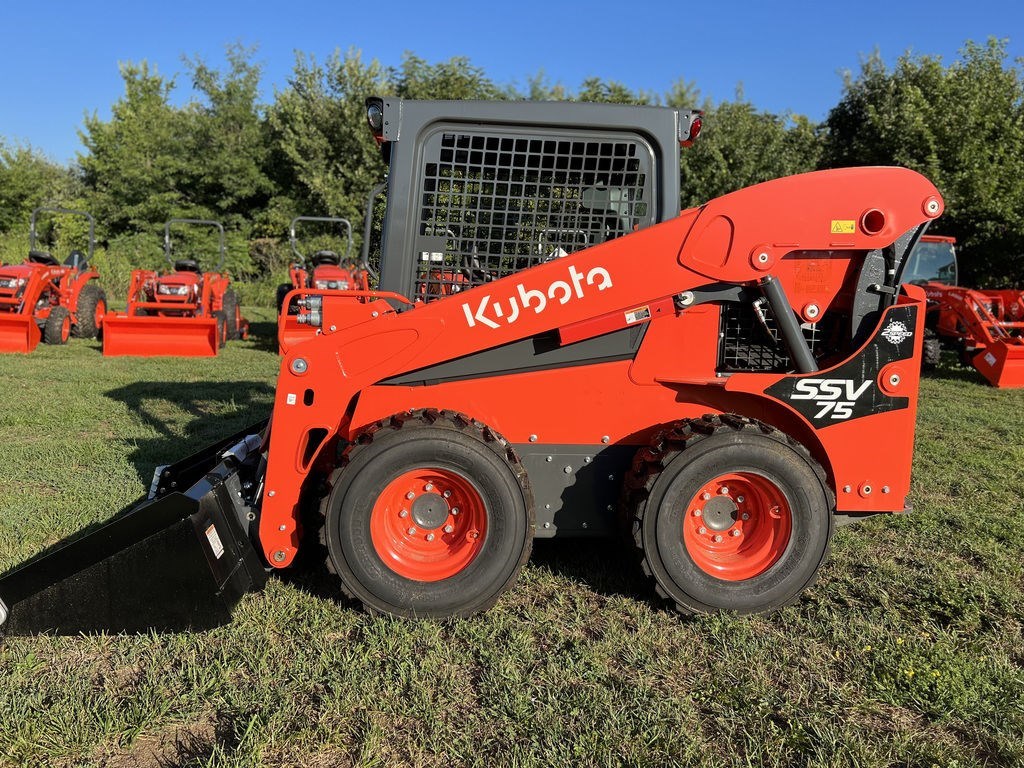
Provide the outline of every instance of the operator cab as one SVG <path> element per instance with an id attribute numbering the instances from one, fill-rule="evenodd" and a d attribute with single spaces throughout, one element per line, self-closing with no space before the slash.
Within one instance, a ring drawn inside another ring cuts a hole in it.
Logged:
<path id="1" fill-rule="evenodd" d="M 336 252 L 329 250 L 317 250 L 310 258 L 311 263 L 315 266 L 340 266 L 341 258 Z"/>
<path id="2" fill-rule="evenodd" d="M 958 285 L 958 275 L 955 239 L 951 237 L 924 235 L 917 243 L 910 255 L 902 275 L 902 283 L 922 284 L 932 282 L 948 285 Z"/>
<path id="3" fill-rule="evenodd" d="M 33 263 L 41 264 L 47 266 L 55 267 L 60 266 L 58 261 L 49 252 L 34 250 L 30 250 L 28 256 L 28 260 Z"/>
<path id="4" fill-rule="evenodd" d="M 193 259 L 181 259 L 174 262 L 173 267 L 175 272 L 190 272 L 198 274 L 201 274 L 202 271 L 197 261 Z"/>

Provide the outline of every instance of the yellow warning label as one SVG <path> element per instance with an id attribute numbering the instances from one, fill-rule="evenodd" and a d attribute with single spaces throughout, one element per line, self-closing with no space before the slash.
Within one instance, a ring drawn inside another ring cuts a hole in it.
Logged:
<path id="1" fill-rule="evenodd" d="M 831 234 L 853 234 L 855 231 L 855 220 L 832 220 L 831 225 Z"/>

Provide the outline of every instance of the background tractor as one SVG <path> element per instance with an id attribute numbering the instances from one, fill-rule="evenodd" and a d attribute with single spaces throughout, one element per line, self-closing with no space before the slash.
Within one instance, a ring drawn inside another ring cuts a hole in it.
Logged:
<path id="1" fill-rule="evenodd" d="M 0 352 L 31 352 L 41 340 L 48 344 L 65 344 L 70 337 L 95 338 L 101 329 L 107 309 L 105 293 L 98 283 L 99 273 L 89 265 L 95 245 L 95 226 L 93 217 L 85 212 L 65 208 L 36 208 L 31 214 L 29 252 L 22 264 L 0 265 Z M 63 264 L 48 251 L 37 250 L 37 224 L 39 216 L 45 213 L 60 216 L 84 217 L 88 222 L 88 242 L 85 256 L 80 250 L 71 250 Z"/>
<path id="2" fill-rule="evenodd" d="M 365 264 L 358 263 L 352 256 L 353 243 L 351 223 L 344 218 L 301 216 L 293 219 L 289 228 L 289 244 L 296 259 L 289 268 L 290 282 L 279 285 L 277 290 L 278 330 L 280 349 L 284 349 L 316 333 L 316 329 L 297 322 L 298 309 L 296 297 L 288 298 L 291 291 L 304 291 L 310 289 L 320 291 L 369 291 L 371 274 Z M 295 226 L 301 222 L 336 224 L 340 228 L 344 246 L 343 252 L 324 248 L 318 249 L 307 259 L 300 249 Z"/>
<path id="3" fill-rule="evenodd" d="M 150 496 L 103 525 L 0 577 L 0 605 L 10 631 L 201 627 L 226 621 L 239 597 L 303 554 L 323 559 L 339 591 L 373 611 L 405 616 L 465 616 L 488 608 L 515 582 L 537 537 L 623 535 L 658 593 L 681 611 L 767 611 L 792 602 L 816 580 L 836 524 L 907 509 L 925 310 L 924 292 L 900 281 L 908 253 L 944 204 L 932 183 L 902 168 L 851 168 L 776 179 L 679 211 L 679 152 L 698 133 L 701 115 L 669 108 L 571 103 L 424 102 L 370 99 L 366 119 L 389 164 L 387 205 L 379 245 L 380 292 L 306 292 L 297 305 L 317 334 L 284 352 L 271 417 L 182 461 L 156 469 Z M 450 289 L 429 289 L 452 276 Z"/>
<path id="4" fill-rule="evenodd" d="M 928 300 L 927 325 L 923 362 L 927 369 L 938 364 L 942 347 L 954 350 L 963 364 L 974 366 L 993 386 L 1011 388 L 1024 387 L 1024 291 L 1008 289 L 1000 290 L 983 290 L 966 288 L 959 285 L 955 238 L 927 235 L 919 241 L 911 255 L 904 279 L 924 287 Z"/>
<path id="5" fill-rule="evenodd" d="M 227 340 L 246 337 L 249 323 L 242 317 L 235 292 L 230 288 L 230 278 L 223 270 L 226 252 L 223 226 L 219 222 L 194 219 L 171 219 L 165 224 L 164 237 L 165 256 L 172 270 L 162 274 L 152 270 L 135 269 L 131 275 L 126 312 L 108 316 L 104 337 L 103 354 L 109 356 L 127 355 L 146 356 L 215 356 Z M 172 257 L 171 227 L 178 224 L 214 227 L 219 235 L 219 258 L 215 271 L 204 271 L 196 258 L 176 259 Z"/>

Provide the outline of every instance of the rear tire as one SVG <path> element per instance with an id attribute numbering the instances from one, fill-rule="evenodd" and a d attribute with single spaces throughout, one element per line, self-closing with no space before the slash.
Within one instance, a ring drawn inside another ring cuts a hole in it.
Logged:
<path id="1" fill-rule="evenodd" d="M 934 330 L 926 328 L 924 335 L 922 357 L 922 370 L 931 371 L 935 369 L 939 364 L 941 357 L 941 344 L 939 338 Z"/>
<path id="2" fill-rule="evenodd" d="M 77 302 L 76 315 L 78 322 L 72 327 L 72 336 L 89 339 L 97 337 L 102 325 L 102 318 L 106 314 L 107 300 L 104 290 L 98 285 L 93 282 L 88 282 L 80 291 Z"/>
<path id="3" fill-rule="evenodd" d="M 678 422 L 658 435 L 650 447 L 639 451 L 627 479 L 624 506 L 644 572 L 655 580 L 657 592 L 685 613 L 726 610 L 744 613 L 770 611 L 795 601 L 814 581 L 829 551 L 833 504 L 823 470 L 802 446 L 767 425 L 732 414 Z"/>
<path id="4" fill-rule="evenodd" d="M 226 332 L 228 340 L 235 340 L 239 338 L 238 306 L 237 297 L 233 290 L 228 289 L 223 295 L 222 304 L 222 310 L 224 314 L 226 322 Z"/>
<path id="5" fill-rule="evenodd" d="M 277 286 L 276 299 L 276 304 L 278 315 L 282 314 L 282 309 L 285 297 L 292 289 L 291 283 L 284 283 Z"/>
<path id="6" fill-rule="evenodd" d="M 54 345 L 61 345 L 67 343 L 70 336 L 71 328 L 71 319 L 69 311 L 64 306 L 56 306 L 51 309 L 50 313 L 45 322 L 42 335 L 44 343 Z"/>
<path id="7" fill-rule="evenodd" d="M 515 582 L 531 551 L 534 519 L 532 496 L 523 467 L 508 442 L 488 428 L 458 413 L 423 410 L 397 415 L 366 430 L 343 454 L 340 466 L 329 479 L 333 489 L 320 508 L 325 522 L 320 536 L 328 552 L 327 567 L 339 577 L 344 592 L 359 601 L 370 611 L 409 617 L 468 616 L 487 609 Z"/>

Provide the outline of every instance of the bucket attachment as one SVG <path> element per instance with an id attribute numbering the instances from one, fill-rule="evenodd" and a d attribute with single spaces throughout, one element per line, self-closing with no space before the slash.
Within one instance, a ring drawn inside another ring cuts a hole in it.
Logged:
<path id="1" fill-rule="evenodd" d="M 972 364 L 993 386 L 1001 388 L 1019 388 L 1024 387 L 1024 338 L 1009 338 L 997 340 L 975 355 L 972 359 Z"/>
<path id="2" fill-rule="evenodd" d="M 0 313 L 0 352 L 15 352 L 28 353 L 34 350 L 41 340 L 41 332 L 33 317 L 28 315 L 8 313 Z"/>
<path id="3" fill-rule="evenodd" d="M 216 356 L 220 346 L 216 319 L 212 317 L 174 317 L 113 315 L 107 314 L 103 322 L 103 356 L 185 356 L 189 357 Z"/>
<path id="4" fill-rule="evenodd" d="M 229 622 L 233 607 L 245 592 L 261 589 L 267 580 L 263 563 L 246 534 L 252 510 L 244 504 L 239 468 L 259 462 L 260 435 L 249 434 L 225 450 L 226 440 L 174 465 L 158 468 L 150 496 L 104 523 L 62 542 L 0 577 L 0 632 L 9 635 L 52 633 L 171 631 L 206 629 Z M 185 491 L 167 490 L 191 484 Z"/>

